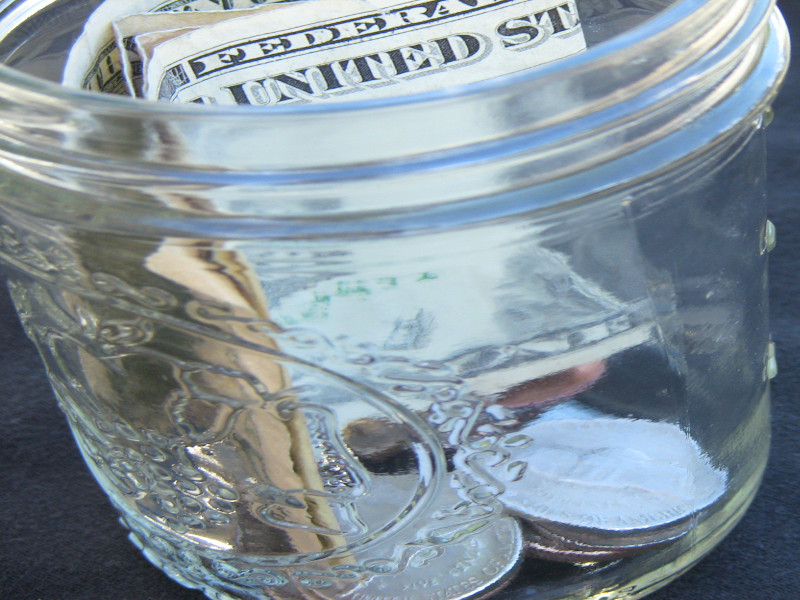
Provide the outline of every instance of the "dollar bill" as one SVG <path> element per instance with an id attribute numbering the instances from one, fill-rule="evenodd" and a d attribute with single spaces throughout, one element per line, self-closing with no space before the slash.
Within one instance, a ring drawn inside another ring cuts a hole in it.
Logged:
<path id="1" fill-rule="evenodd" d="M 62 84 L 91 91 L 119 94 L 129 93 L 131 84 L 126 83 L 123 59 L 123 53 L 119 48 L 124 48 L 129 60 L 136 64 L 138 58 L 130 44 L 119 46 L 116 41 L 113 22 L 124 17 L 137 14 L 178 12 L 188 23 L 198 12 L 221 11 L 229 13 L 247 9 L 253 9 L 266 4 L 268 0 L 107 0 L 95 10 L 85 24 L 83 31 L 70 50 L 62 77 Z"/>
<path id="2" fill-rule="evenodd" d="M 126 16 L 112 22 L 112 27 L 126 86 L 129 94 L 133 96 L 141 96 L 142 66 L 147 50 L 168 40 L 203 27 L 215 24 L 231 18 L 232 15 L 243 16 L 253 11 L 271 7 L 271 4 L 258 9 L 214 10 L 203 11 L 139 13 Z"/>
<path id="3" fill-rule="evenodd" d="M 149 57 L 143 73 L 144 98 L 171 102 L 234 105 L 283 105 L 293 103 L 388 97 L 477 82 L 529 68 L 583 51 L 586 47 L 575 0 L 378 0 L 341 0 L 335 3 L 301 2 L 280 5 L 244 18 L 234 18 L 181 35 L 143 49 Z"/>

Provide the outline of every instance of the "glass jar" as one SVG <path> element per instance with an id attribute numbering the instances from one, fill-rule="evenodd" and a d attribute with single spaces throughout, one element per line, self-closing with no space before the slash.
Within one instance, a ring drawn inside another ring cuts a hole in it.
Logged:
<path id="1" fill-rule="evenodd" d="M 698 560 L 734 526 L 754 495 L 768 455 L 768 383 L 775 370 L 768 335 L 766 261 L 775 233 L 765 214 L 763 131 L 772 99 L 787 67 L 788 44 L 785 26 L 770 0 L 588 1 L 580 5 L 589 51 L 523 73 L 415 96 L 329 105 L 237 109 L 155 104 L 70 90 L 56 84 L 67 46 L 97 2 L 8 0 L 0 4 L 0 253 L 20 319 L 41 353 L 58 400 L 89 466 L 147 557 L 174 579 L 218 599 L 313 598 L 481 598 L 504 589 L 507 597 L 622 599 L 650 593 Z"/>

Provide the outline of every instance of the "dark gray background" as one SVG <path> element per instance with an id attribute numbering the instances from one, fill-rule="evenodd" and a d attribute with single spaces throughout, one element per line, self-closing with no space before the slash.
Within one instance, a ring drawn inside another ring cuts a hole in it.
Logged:
<path id="1" fill-rule="evenodd" d="M 150 565 L 127 540 L 123 529 L 116 524 L 116 515 L 81 460 L 63 417 L 56 407 L 35 351 L 22 332 L 3 287 L 0 291 L 0 379 L 3 389 L 0 401 L 0 598 L 18 600 L 202 600 L 202 594 L 178 586 Z M 649 598 L 653 600 L 796 599 L 800 573 L 796 554 L 800 548 L 800 412 L 796 407 L 800 377 L 800 208 L 797 203 L 800 185 L 800 60 L 796 60 L 776 106 L 776 118 L 769 130 L 770 219 L 778 226 L 779 244 L 771 256 L 772 324 L 781 372 L 773 384 L 774 415 L 772 455 L 764 483 L 750 511 L 733 532 L 694 569 Z M 779 1 L 790 27 L 800 41 L 800 3 L 796 0 Z"/>

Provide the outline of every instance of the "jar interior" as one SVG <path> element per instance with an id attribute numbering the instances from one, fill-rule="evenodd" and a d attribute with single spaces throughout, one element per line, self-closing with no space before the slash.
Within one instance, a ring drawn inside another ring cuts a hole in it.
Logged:
<path id="1" fill-rule="evenodd" d="M 0 62 L 24 73 L 54 82 L 60 82 L 67 55 L 91 13 L 101 4 L 101 0 L 6 0 L 0 7 Z M 591 47 L 602 43 L 636 27 L 677 2 L 677 0 L 576 0 L 587 45 Z"/>
<path id="2" fill-rule="evenodd" d="M 750 36 L 772 5 L 742 15 L 751 28 L 723 23 L 698 44 L 674 36 L 641 62 L 638 47 L 569 76 L 459 97 L 398 106 L 356 107 L 371 128 L 414 112 L 409 127 L 390 127 L 375 145 L 359 143 L 348 107 L 319 120 L 320 111 L 288 112 L 267 123 L 223 113 L 202 123 L 166 109 L 157 117 L 125 101 L 40 104 L 29 110 L 24 88 L 1 117 L 0 258 L 11 267 L 12 295 L 90 466 L 148 558 L 179 582 L 219 598 L 425 598 L 433 591 L 422 585 L 443 575 L 450 600 L 478 600 L 507 587 L 500 598 L 638 598 L 698 561 L 737 521 L 755 492 L 766 459 L 769 370 L 763 127 L 758 114 L 779 77 L 780 32 L 765 33 L 763 48 Z M 0 0 L 0 63 L 58 83 L 67 53 L 100 0 Z M 576 0 L 590 47 L 638 27 L 679 0 Z M 307 143 L 350 161 L 337 169 L 293 142 L 315 127 L 326 132 Z M 715 48 L 700 60 L 679 51 L 685 46 Z M 541 115 L 543 106 L 563 111 L 558 128 Z M 242 155 L 281 155 L 268 168 Z M 9 96 L 15 76 L 7 70 L 0 91 Z M 420 582 L 417 596 L 404 594 L 405 579 Z M 452 127 L 440 125 L 446 106 Z"/>

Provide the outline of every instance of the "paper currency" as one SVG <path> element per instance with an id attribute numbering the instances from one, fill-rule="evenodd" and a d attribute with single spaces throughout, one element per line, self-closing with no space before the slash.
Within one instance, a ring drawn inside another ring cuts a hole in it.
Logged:
<path id="1" fill-rule="evenodd" d="M 309 327 L 331 340 L 351 339 L 370 346 L 376 352 L 388 352 L 421 361 L 432 360 L 447 362 L 481 397 L 507 401 L 509 406 L 533 402 L 534 391 L 517 386 L 609 358 L 617 353 L 654 341 L 653 324 L 647 317 L 649 308 L 621 301 L 610 292 L 573 270 L 568 255 L 544 247 L 537 238 L 506 245 L 492 235 L 480 237 L 473 231 L 439 234 L 439 244 L 451 250 L 435 257 L 422 252 L 412 260 L 397 260 L 410 251 L 398 240 L 373 240 L 367 245 L 352 244 L 348 249 L 351 269 L 322 278 L 318 272 L 294 272 L 273 297 L 270 317 L 283 327 Z M 242 243 L 235 246 L 264 282 L 274 278 L 274 258 L 269 249 L 255 243 Z M 602 373 L 603 365 L 595 365 L 596 378 Z M 582 387 L 576 384 L 570 388 L 573 395 Z"/>
<path id="2" fill-rule="evenodd" d="M 122 68 L 129 95 L 141 97 L 142 58 L 146 48 L 153 47 L 165 41 L 206 26 L 215 24 L 231 18 L 232 14 L 248 14 L 250 10 L 242 9 L 234 11 L 218 10 L 183 12 L 184 13 L 169 12 L 139 13 L 126 16 L 111 22 Z M 140 49 L 139 44 L 145 47 Z"/>
<path id="3" fill-rule="evenodd" d="M 191 26 L 195 26 L 198 22 L 196 13 L 214 11 L 225 13 L 234 13 L 239 10 L 256 8 L 265 4 L 267 0 L 108 0 L 97 8 L 87 21 L 81 35 L 70 50 L 63 73 L 62 84 L 91 91 L 118 94 L 128 94 L 132 84 L 126 84 L 121 48 L 125 48 L 129 61 L 138 62 L 138 58 L 130 44 L 119 46 L 116 41 L 113 23 L 126 16 L 150 13 L 179 12 L 183 20 Z"/>
<path id="4" fill-rule="evenodd" d="M 69 54 L 62 80 L 65 85 L 100 92 L 135 95 L 173 102 L 268 105 L 326 100 L 385 97 L 461 85 L 511 73 L 574 54 L 587 48 L 574 0 L 440 0 L 402 3 L 395 0 L 343 0 L 333 3 L 308 0 L 273 6 L 262 0 L 232 0 L 222 3 L 211 0 L 114 0 L 103 3 L 91 16 Z M 142 58 L 147 63 L 145 80 L 142 84 Z"/>
<path id="5" fill-rule="evenodd" d="M 284 105 L 290 103 L 382 98 L 472 83 L 515 72 L 580 52 L 586 48 L 575 0 L 437 0 L 423 2 L 388 0 L 343 0 L 335 3 L 301 2 L 283 5 L 242 18 L 232 19 L 173 38 L 147 50 L 151 56 L 144 71 L 144 98 L 171 102 L 237 105 Z"/>

